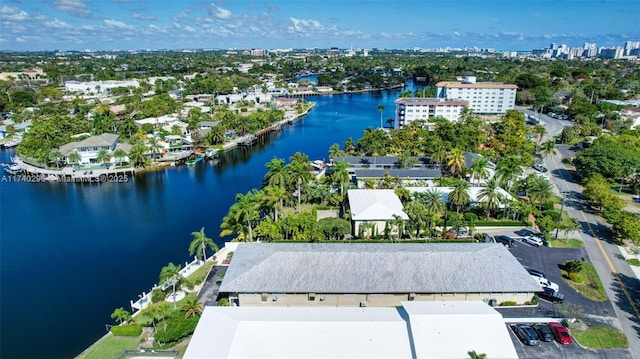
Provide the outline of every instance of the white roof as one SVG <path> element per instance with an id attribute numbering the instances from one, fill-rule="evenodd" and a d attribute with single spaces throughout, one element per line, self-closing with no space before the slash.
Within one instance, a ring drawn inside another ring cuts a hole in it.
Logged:
<path id="1" fill-rule="evenodd" d="M 228 358 L 466 358 L 470 349 L 493 359 L 518 358 L 501 315 L 483 302 L 403 302 L 404 307 L 365 308 L 353 307 L 206 307 L 185 353 L 184 359 Z M 473 331 L 473 335 L 465 335 L 460 328 Z"/>
<path id="2" fill-rule="evenodd" d="M 410 325 L 413 337 L 420 340 L 414 340 L 415 349 L 418 358 L 468 358 L 468 352 L 472 350 L 487 354 L 487 358 L 497 359 L 518 358 L 503 318 L 497 311 L 480 301 L 468 301 L 464 302 L 452 301 L 434 302 L 402 302 L 404 308 L 409 315 Z"/>
<path id="3" fill-rule="evenodd" d="M 405 220 L 409 220 L 408 216 L 403 210 L 403 206 L 400 200 L 393 190 L 389 189 L 353 189 L 348 191 L 348 196 L 352 219 L 355 220 L 390 220 L 394 219 L 393 215 L 397 215 Z"/>

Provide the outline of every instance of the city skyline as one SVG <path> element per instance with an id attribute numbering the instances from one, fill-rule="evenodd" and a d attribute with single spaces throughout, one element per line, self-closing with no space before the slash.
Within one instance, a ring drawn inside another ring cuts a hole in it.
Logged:
<path id="1" fill-rule="evenodd" d="M 379 0 L 363 1 L 329 1 L 321 2 L 281 0 L 263 1 L 218 1 L 210 2 L 165 0 L 157 2 L 145 0 L 55 0 L 48 2 L 21 0 L 6 0 L 0 7 L 0 49 L 20 51 L 65 50 L 119 50 L 213 48 L 408 48 L 475 47 L 503 50 L 530 50 L 558 42 L 579 47 L 585 42 L 595 43 L 599 46 L 623 46 L 626 41 L 640 41 L 640 2 L 620 0 L 616 1 L 456 1 L 452 0 L 387 2 Z"/>

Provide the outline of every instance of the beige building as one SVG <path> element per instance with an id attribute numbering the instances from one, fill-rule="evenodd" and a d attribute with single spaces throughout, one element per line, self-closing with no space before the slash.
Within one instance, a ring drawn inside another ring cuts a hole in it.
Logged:
<path id="1" fill-rule="evenodd" d="M 507 110 L 514 109 L 517 85 L 513 84 L 493 82 L 476 82 L 475 76 L 467 76 L 463 82 L 449 82 L 443 81 L 436 83 L 436 97 L 441 99 L 466 101 L 470 104 L 468 106 L 475 114 L 504 114 Z"/>
<path id="2" fill-rule="evenodd" d="M 502 244 L 466 243 L 387 243 L 383 244 L 317 243 L 240 243 L 220 287 L 220 293 L 227 293 L 231 304 L 237 306 L 274 306 L 325 307 L 381 307 L 400 306 L 402 301 L 483 301 L 495 306 L 508 300 L 521 304 L 531 300 L 535 292 L 543 291 L 540 286 Z"/>

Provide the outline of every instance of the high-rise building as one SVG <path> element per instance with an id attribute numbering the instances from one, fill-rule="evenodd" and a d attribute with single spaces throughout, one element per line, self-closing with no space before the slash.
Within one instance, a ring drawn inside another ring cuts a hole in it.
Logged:
<path id="1" fill-rule="evenodd" d="M 440 99 L 468 101 L 470 110 L 477 114 L 504 114 L 508 109 L 514 109 L 517 85 L 513 84 L 493 82 L 476 82 L 475 76 L 467 76 L 463 82 L 448 82 L 444 81 L 436 83 L 436 97 Z"/>

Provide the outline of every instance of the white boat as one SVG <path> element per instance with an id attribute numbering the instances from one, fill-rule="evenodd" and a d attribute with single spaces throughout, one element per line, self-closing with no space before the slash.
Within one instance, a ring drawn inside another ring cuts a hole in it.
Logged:
<path id="1" fill-rule="evenodd" d="M 3 144 L 4 148 L 11 148 L 16 146 L 20 144 L 22 142 L 18 140 L 11 140 L 13 141 L 8 141 Z"/>
<path id="2" fill-rule="evenodd" d="M 44 178 L 48 181 L 55 182 L 55 181 L 59 181 L 59 180 L 58 176 L 51 174 Z"/>

